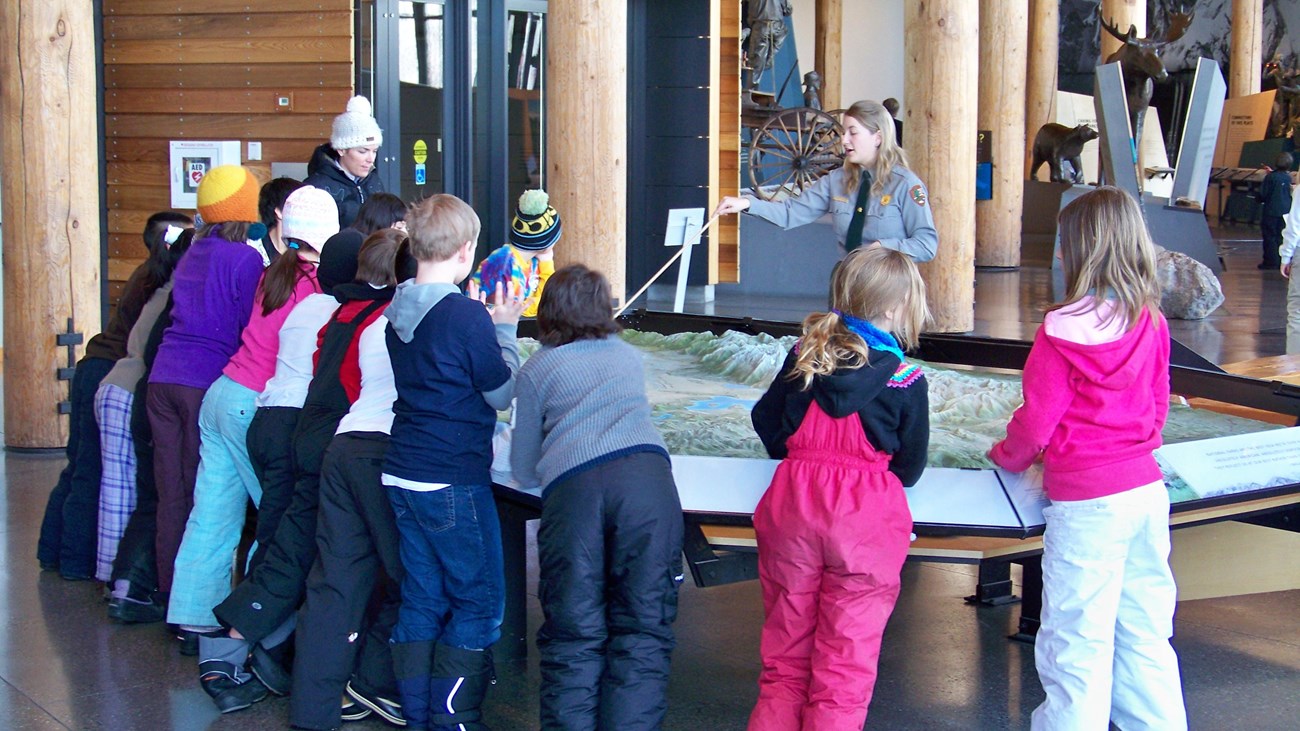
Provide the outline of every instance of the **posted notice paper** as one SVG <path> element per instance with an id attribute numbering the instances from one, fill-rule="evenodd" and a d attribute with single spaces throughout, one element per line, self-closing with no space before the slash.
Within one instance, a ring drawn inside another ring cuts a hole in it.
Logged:
<path id="1" fill-rule="evenodd" d="M 1286 428 L 1250 434 L 1230 436 L 1163 446 L 1156 451 L 1156 457 L 1167 474 L 1182 480 L 1197 498 L 1203 499 L 1300 483 L 1300 428 Z"/>

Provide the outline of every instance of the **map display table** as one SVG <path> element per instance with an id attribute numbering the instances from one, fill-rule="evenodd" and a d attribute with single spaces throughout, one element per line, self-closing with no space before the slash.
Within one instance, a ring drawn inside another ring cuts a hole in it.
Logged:
<path id="1" fill-rule="evenodd" d="M 733 381 L 710 389 L 687 378 L 681 362 L 658 370 L 647 363 L 647 381 L 658 425 L 668 441 L 687 526 L 684 550 L 694 581 L 701 587 L 757 578 L 751 525 L 753 511 L 778 462 L 756 456 L 717 456 L 763 454 L 746 420 L 750 404 L 763 392 L 789 345 L 778 340 L 798 333 L 798 324 L 640 312 L 622 318 L 626 326 L 653 333 L 627 335 L 634 344 L 693 354 L 713 371 L 724 370 Z M 980 575 L 973 601 L 993 604 L 1012 601 L 1010 563 L 1024 564 L 1021 634 L 1029 638 L 1036 631 L 1041 587 L 1042 509 L 1047 503 L 1035 472 L 1022 476 L 991 469 L 965 469 L 943 465 L 982 458 L 1017 403 L 986 404 L 993 391 L 1019 388 L 1016 374 L 1028 353 L 1029 343 L 953 336 L 923 336 L 919 357 L 929 362 L 997 370 L 977 374 L 976 412 L 994 410 L 993 427 L 975 425 L 962 414 L 939 416 L 929 465 L 919 484 L 907 491 L 917 537 L 910 552 L 911 560 L 978 563 Z M 1167 446 L 1158 454 L 1171 491 L 1172 526 L 1194 525 L 1282 510 L 1300 503 L 1300 431 L 1176 406 L 1170 420 L 1184 411 L 1188 422 L 1165 429 Z M 514 486 L 508 473 L 508 457 L 499 450 L 494 476 L 506 563 L 506 612 L 497 652 L 506 659 L 526 653 L 526 522 L 541 517 L 541 489 Z M 1174 393 L 1259 409 L 1293 418 L 1300 410 L 1296 388 L 1227 374 L 1175 343 L 1171 378 Z M 969 403 L 962 394 L 945 394 L 938 368 L 927 368 L 933 400 Z M 681 336 L 671 343 L 661 336 L 688 333 L 716 334 L 720 347 L 705 337 Z M 767 339 L 765 347 L 751 348 L 738 335 Z M 742 414 L 743 421 L 720 419 L 728 411 Z M 769 368 L 765 379 L 753 375 Z M 1290 452 L 1296 460 L 1279 459 Z"/>

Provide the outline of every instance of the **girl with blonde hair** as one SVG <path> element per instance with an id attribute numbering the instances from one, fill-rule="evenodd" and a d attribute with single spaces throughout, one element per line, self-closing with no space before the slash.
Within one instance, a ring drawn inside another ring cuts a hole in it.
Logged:
<path id="1" fill-rule="evenodd" d="M 929 432 L 927 384 L 919 367 L 904 360 L 903 349 L 914 346 L 927 316 L 924 286 L 914 261 L 899 252 L 879 247 L 852 251 L 832 275 L 832 311 L 806 317 L 801 338 L 752 412 L 753 425 L 771 457 L 782 460 L 754 515 L 765 616 L 761 640 L 762 667 L 758 702 L 749 719 L 749 731 L 804 729 L 855 731 L 862 729 L 874 685 L 882 635 L 900 590 L 900 571 L 908 549 L 912 522 L 903 488 L 917 483 L 926 464 Z"/>
<path id="2" fill-rule="evenodd" d="M 1060 247 L 1068 294 L 1046 314 L 1023 371 L 1024 404 L 1014 413 L 1005 438 L 988 454 L 999 466 L 1018 473 L 1041 459 L 1044 486 L 1052 504 L 1044 510 L 1043 609 L 1035 646 L 1036 667 L 1047 698 L 1032 714 L 1033 729 L 1106 728 L 1111 721 L 1122 728 L 1187 729 L 1176 653 L 1170 644 L 1177 589 L 1169 566 L 1169 497 L 1153 453 L 1159 446 L 1169 403 L 1169 327 L 1160 313 L 1154 250 L 1137 202 L 1119 188 L 1101 187 L 1071 202 L 1059 215 Z"/>
<path id="3" fill-rule="evenodd" d="M 897 141 L 893 117 L 878 102 L 864 100 L 854 103 L 842 117 L 844 165 L 820 178 L 797 196 L 779 201 L 765 201 L 753 196 L 725 197 L 717 205 L 715 216 L 746 211 L 786 230 L 811 223 L 830 212 L 837 241 L 848 253 L 859 247 L 879 247 L 900 251 L 919 263 L 932 260 L 937 250 L 938 240 L 925 184 L 910 170 L 906 153 Z"/>

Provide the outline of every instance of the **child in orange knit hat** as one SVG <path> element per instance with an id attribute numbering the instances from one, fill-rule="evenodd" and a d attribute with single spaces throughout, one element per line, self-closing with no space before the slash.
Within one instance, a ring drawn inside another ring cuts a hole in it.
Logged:
<path id="1" fill-rule="evenodd" d="M 189 249 L 174 271 L 172 323 L 163 336 L 149 379 L 146 409 L 154 435 L 155 451 L 154 464 L 158 495 L 156 548 L 160 591 L 165 595 L 171 591 L 175 559 L 193 503 L 193 492 L 199 465 L 199 411 L 205 396 L 239 346 L 241 332 L 249 320 L 263 265 L 262 255 L 246 242 L 266 234 L 258 212 L 259 183 L 248 169 L 234 165 L 215 167 L 202 179 L 197 192 L 198 212 L 203 221 Z"/>

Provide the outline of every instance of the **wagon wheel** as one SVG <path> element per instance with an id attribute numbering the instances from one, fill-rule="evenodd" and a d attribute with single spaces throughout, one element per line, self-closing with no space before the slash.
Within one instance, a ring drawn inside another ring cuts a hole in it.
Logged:
<path id="1" fill-rule="evenodd" d="M 754 133 L 750 143 L 749 162 L 749 176 L 754 195 L 767 201 L 785 195 L 796 196 L 821 177 L 842 164 L 842 154 L 839 147 L 842 130 L 835 117 L 824 111 L 802 107 L 783 110 L 773 115 Z"/>

